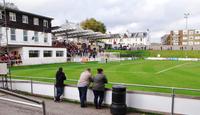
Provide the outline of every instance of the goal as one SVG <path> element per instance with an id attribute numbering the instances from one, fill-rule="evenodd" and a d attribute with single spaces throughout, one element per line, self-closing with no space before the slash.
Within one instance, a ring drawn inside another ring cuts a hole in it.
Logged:
<path id="1" fill-rule="evenodd" d="M 99 63 L 103 63 L 112 62 L 117 62 L 115 61 L 120 62 L 120 53 L 118 52 L 103 52 L 98 54 L 98 59 Z"/>

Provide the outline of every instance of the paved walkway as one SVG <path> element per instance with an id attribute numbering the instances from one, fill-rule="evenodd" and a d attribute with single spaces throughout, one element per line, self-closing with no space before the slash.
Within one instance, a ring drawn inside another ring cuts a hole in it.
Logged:
<path id="1" fill-rule="evenodd" d="M 110 115 L 110 110 L 109 108 L 95 109 L 96 108 L 92 105 L 91 105 L 86 108 L 80 108 L 80 105 L 75 103 L 65 102 L 55 103 L 53 100 L 44 98 L 39 98 L 37 97 L 36 99 L 44 100 L 46 105 L 47 115 Z M 0 115 L 42 115 L 42 109 L 38 108 L 31 107 L 23 105 L 21 105 L 14 103 L 9 102 L 0 100 Z M 0 97 L 3 97 L 17 100 L 21 100 L 14 97 L 3 94 L 0 94 Z M 127 115 L 139 115 L 141 114 L 134 113 L 130 113 Z M 34 96 L 33 98 L 35 98 Z"/>

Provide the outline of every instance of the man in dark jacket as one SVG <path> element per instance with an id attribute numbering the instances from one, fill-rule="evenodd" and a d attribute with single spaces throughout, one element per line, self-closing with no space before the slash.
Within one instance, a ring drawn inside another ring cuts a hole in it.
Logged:
<path id="1" fill-rule="evenodd" d="M 56 85 L 55 83 L 56 90 L 57 94 L 56 92 L 55 102 L 59 102 L 60 101 L 60 97 L 63 93 L 64 92 L 64 88 L 65 84 L 64 86 L 64 80 L 66 80 L 66 77 L 64 71 L 63 73 L 63 69 L 64 68 L 60 67 L 56 74 Z"/>
<path id="2" fill-rule="evenodd" d="M 100 68 L 98 69 L 97 70 L 98 73 L 97 74 L 93 79 L 93 86 L 92 90 L 93 88 L 94 98 L 94 102 L 96 109 L 100 109 L 104 98 L 105 84 L 108 82 L 106 77 L 103 73 L 103 69 Z"/>

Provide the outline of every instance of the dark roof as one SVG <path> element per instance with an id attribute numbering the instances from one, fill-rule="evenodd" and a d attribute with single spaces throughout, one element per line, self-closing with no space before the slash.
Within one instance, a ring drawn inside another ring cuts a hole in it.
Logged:
<path id="1" fill-rule="evenodd" d="M 111 34 L 111 37 L 116 38 L 121 38 L 120 34 Z"/>
<path id="2" fill-rule="evenodd" d="M 13 11 L 13 12 L 17 12 L 25 14 L 39 17 L 48 19 L 53 20 L 53 18 L 49 17 L 36 14 L 24 11 L 16 9 L 8 8 L 6 8 L 6 10 Z M 0 8 L 1 9 L 2 9 L 1 5 Z"/>

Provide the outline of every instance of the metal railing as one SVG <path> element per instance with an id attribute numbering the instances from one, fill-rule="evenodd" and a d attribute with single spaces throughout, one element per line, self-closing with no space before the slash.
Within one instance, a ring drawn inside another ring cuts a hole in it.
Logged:
<path id="1" fill-rule="evenodd" d="M 31 97 L 27 97 L 13 92 L 0 88 L 0 92 L 11 95 L 12 96 L 26 100 L 30 102 L 34 102 L 32 103 L 30 103 L 17 100 L 6 98 L 0 97 L 0 100 L 7 101 L 19 104 L 30 106 L 40 108 L 42 108 L 43 115 L 46 115 L 46 111 L 45 102 L 43 101 L 38 100 L 30 98 Z M 33 104 L 34 103 L 36 104 Z"/>
<path id="2" fill-rule="evenodd" d="M 154 88 L 167 89 L 171 90 L 171 115 L 174 115 L 174 109 L 175 101 L 174 103 L 175 97 L 175 91 L 181 90 L 190 91 L 196 92 L 200 92 L 200 89 L 196 89 L 186 88 L 180 88 L 174 87 L 160 86 L 147 85 L 135 84 L 130 84 L 120 83 L 110 82 L 111 84 L 116 85 L 132 86 L 139 87 L 150 88 Z"/>
<path id="3" fill-rule="evenodd" d="M 167 89 L 171 91 L 171 114 L 174 115 L 174 106 L 175 102 L 174 102 L 176 94 L 176 91 L 180 90 L 189 91 L 196 92 L 200 92 L 200 89 L 183 88 L 174 87 L 160 86 L 147 85 L 135 84 L 122 83 L 112 82 L 108 82 L 108 84 L 115 85 L 123 85 L 129 87 L 136 87 L 151 88 Z M 55 85 L 55 78 L 38 77 L 37 77 L 18 77 L 18 76 L 13 78 L 22 80 L 24 78 L 27 80 L 24 80 L 24 82 L 30 82 L 31 86 L 31 94 L 33 94 L 33 82 L 41 82 L 43 80 L 52 80 L 54 83 Z M 67 79 L 68 80 L 66 81 L 73 82 L 77 83 L 78 81 L 79 80 L 71 79 Z M 55 87 L 54 89 L 54 96 L 55 94 Z M 33 80 L 36 79 L 40 81 Z M 22 82 L 22 81 L 18 81 L 18 82 Z M 48 81 L 47 83 L 49 83 Z"/>
<path id="4" fill-rule="evenodd" d="M 2 86 L 4 89 L 8 89 L 8 87 L 10 84 L 10 89 L 12 89 L 12 85 L 11 76 L 9 75 L 0 75 L 1 79 L 0 82 L 2 82 Z M 8 83 L 9 83 L 9 84 L 8 84 Z"/>

